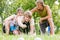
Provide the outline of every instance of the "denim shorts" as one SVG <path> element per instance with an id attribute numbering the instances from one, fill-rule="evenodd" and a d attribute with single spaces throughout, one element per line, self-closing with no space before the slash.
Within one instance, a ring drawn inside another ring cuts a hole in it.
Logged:
<path id="1" fill-rule="evenodd" d="M 17 29 L 17 28 L 14 24 L 10 24 L 10 31 L 18 30 Z"/>

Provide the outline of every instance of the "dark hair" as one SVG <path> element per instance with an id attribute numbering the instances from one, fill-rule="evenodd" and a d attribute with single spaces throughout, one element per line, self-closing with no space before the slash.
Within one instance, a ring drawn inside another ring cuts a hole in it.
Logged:
<path id="1" fill-rule="evenodd" d="M 36 3 L 37 4 L 38 3 L 42 4 L 43 7 L 44 5 L 44 1 L 42 0 L 37 0 Z"/>
<path id="2" fill-rule="evenodd" d="M 17 12 L 21 11 L 23 13 L 24 12 L 22 8 L 18 8 L 17 11 Z"/>

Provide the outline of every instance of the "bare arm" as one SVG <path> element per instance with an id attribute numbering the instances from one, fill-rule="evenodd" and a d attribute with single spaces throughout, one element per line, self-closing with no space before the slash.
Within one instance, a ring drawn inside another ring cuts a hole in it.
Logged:
<path id="1" fill-rule="evenodd" d="M 30 32 L 33 33 L 35 31 L 34 20 L 35 19 L 31 19 L 30 22 Z"/>
<path id="2" fill-rule="evenodd" d="M 19 26 L 23 28 L 27 27 L 25 26 L 27 25 L 24 25 L 22 20 L 24 19 L 22 17 L 18 17 L 17 21 Z"/>
<path id="3" fill-rule="evenodd" d="M 8 17 L 4 20 L 3 24 L 6 25 L 7 22 L 10 22 L 8 21 L 12 19 L 17 15 L 12 15 Z"/>
<path id="4" fill-rule="evenodd" d="M 31 11 L 33 14 L 36 10 L 37 11 L 36 7 L 32 9 Z"/>
<path id="5" fill-rule="evenodd" d="M 3 21 L 8 21 L 14 18 L 16 15 L 12 15 L 8 17 Z"/>

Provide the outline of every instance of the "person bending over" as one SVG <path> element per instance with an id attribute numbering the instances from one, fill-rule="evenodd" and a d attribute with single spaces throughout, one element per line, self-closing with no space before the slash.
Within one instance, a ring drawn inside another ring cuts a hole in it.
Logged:
<path id="1" fill-rule="evenodd" d="M 17 19 L 18 17 L 22 17 L 23 16 L 23 9 L 22 8 L 19 8 L 17 9 L 17 15 L 12 15 L 8 17 L 5 19 L 3 24 L 5 26 L 4 28 L 5 28 L 6 34 L 9 34 L 10 29 L 12 29 L 15 30 L 16 29 L 15 26 L 13 24 L 14 24 L 13 22 L 15 22 L 15 25 L 19 25 L 17 24 Z M 17 31 L 15 33 L 17 33 Z M 13 27 L 12 26 L 13 26 Z M 14 27 L 14 28 L 13 27 Z M 14 32 L 13 32 L 14 33 Z"/>
<path id="2" fill-rule="evenodd" d="M 45 34 L 46 27 L 49 26 L 50 26 L 50 34 L 53 35 L 54 33 L 54 25 L 52 17 L 52 13 L 51 10 L 49 6 L 44 4 L 43 0 L 37 0 L 36 3 L 36 7 L 34 7 L 31 11 L 32 13 L 37 12 L 38 12 L 38 13 L 40 16 L 40 27 L 43 34 Z"/>
<path id="3" fill-rule="evenodd" d="M 30 11 L 26 11 L 24 14 L 24 15 L 21 19 L 19 16 L 18 20 L 18 24 L 20 27 L 20 31 L 24 33 L 27 33 L 28 35 L 28 33 L 32 35 L 33 35 L 35 29 L 34 24 L 34 19 L 33 19 Z"/>

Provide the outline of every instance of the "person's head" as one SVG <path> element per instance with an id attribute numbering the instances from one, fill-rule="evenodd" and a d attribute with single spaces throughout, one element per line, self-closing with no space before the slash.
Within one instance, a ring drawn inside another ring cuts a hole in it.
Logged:
<path id="1" fill-rule="evenodd" d="M 17 15 L 19 16 L 23 15 L 23 9 L 22 8 L 18 8 L 17 11 Z"/>
<path id="2" fill-rule="evenodd" d="M 44 3 L 43 0 L 37 0 L 36 3 L 36 5 L 38 9 L 42 9 L 44 7 Z"/>
<path id="3" fill-rule="evenodd" d="M 26 22 L 30 21 L 31 17 L 32 17 L 32 13 L 30 11 L 26 11 L 24 14 L 24 19 Z"/>

